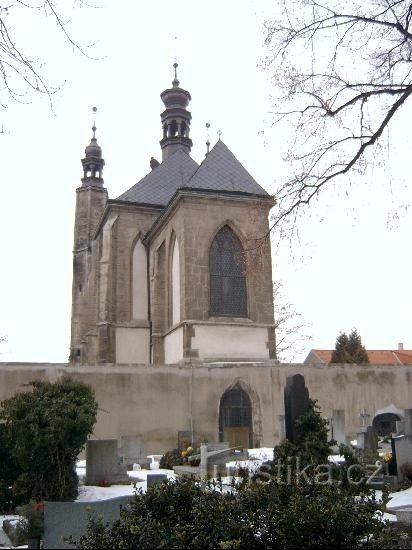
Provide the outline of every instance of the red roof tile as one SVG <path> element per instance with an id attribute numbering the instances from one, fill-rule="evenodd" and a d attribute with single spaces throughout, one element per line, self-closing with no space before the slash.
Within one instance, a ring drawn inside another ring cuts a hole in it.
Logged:
<path id="1" fill-rule="evenodd" d="M 370 364 L 379 365 L 412 365 L 412 350 L 366 350 Z M 326 350 L 314 349 L 309 352 L 315 354 L 321 363 L 326 364 L 330 363 L 332 356 L 332 350 Z"/>

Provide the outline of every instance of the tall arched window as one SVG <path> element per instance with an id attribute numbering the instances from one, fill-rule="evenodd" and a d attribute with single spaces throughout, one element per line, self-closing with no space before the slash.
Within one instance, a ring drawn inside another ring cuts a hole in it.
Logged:
<path id="1" fill-rule="evenodd" d="M 147 275 L 147 255 L 146 250 L 140 239 L 135 244 L 132 255 L 132 319 L 147 320 L 148 318 L 148 298 Z"/>
<path id="2" fill-rule="evenodd" d="M 247 316 L 247 301 L 245 267 L 243 248 L 239 240 L 232 230 L 226 224 L 217 234 L 212 243 L 210 251 L 209 270 L 210 268 L 210 315 Z"/>
<path id="3" fill-rule="evenodd" d="M 179 245 L 177 240 L 175 237 L 172 250 L 171 273 L 171 316 L 172 326 L 180 322 L 180 308 L 181 304 L 180 295 L 180 262 Z"/>

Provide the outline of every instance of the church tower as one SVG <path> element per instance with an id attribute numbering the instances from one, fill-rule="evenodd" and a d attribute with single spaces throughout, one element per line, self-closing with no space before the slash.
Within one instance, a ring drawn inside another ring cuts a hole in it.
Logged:
<path id="1" fill-rule="evenodd" d="M 161 114 L 161 118 L 163 131 L 163 138 L 160 142 L 163 162 L 179 149 L 183 149 L 187 153 L 191 152 L 192 142 L 189 136 L 191 113 L 186 109 L 191 99 L 190 93 L 179 87 L 180 83 L 177 77 L 177 70 L 178 64 L 174 63 L 175 76 L 172 84 L 172 88 L 164 90 L 161 94 L 161 98 L 166 108 Z"/>
<path id="2" fill-rule="evenodd" d="M 97 227 L 107 203 L 108 197 L 107 191 L 104 186 L 103 173 L 104 161 L 101 147 L 97 144 L 95 123 L 92 129 L 93 133 L 90 144 L 85 148 L 85 157 L 81 160 L 83 168 L 82 186 L 76 189 L 76 205 L 74 235 L 73 263 L 72 304 L 72 316 L 70 362 L 74 363 L 85 362 L 82 356 L 85 352 L 84 335 L 90 330 L 95 329 L 95 301 L 93 297 L 95 286 L 91 276 L 92 266 L 92 244 Z M 94 113 L 97 108 L 93 108 Z"/>

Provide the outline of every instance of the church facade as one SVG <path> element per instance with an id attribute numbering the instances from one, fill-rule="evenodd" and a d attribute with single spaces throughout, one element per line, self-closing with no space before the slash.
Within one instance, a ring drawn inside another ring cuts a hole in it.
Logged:
<path id="1" fill-rule="evenodd" d="M 166 109 L 161 113 L 162 133 L 161 146 L 162 162 L 151 159 L 151 170 L 142 180 L 115 199 L 109 199 L 102 177 L 104 160 L 93 129 L 93 137 L 82 161 L 85 176 L 77 192 L 73 265 L 71 363 L 83 365 L 122 364 L 172 364 L 229 360 L 240 361 L 270 360 L 275 358 L 272 277 L 268 214 L 275 201 L 250 175 L 220 139 L 199 165 L 191 157 L 189 92 L 181 88 L 175 74 L 172 87 L 160 94 Z"/>

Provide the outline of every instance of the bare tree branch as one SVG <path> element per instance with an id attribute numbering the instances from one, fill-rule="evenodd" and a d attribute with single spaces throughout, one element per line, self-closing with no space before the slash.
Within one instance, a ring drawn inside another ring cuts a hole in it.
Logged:
<path id="1" fill-rule="evenodd" d="M 25 103 L 29 103 L 31 98 L 30 92 L 47 95 L 52 108 L 52 95 L 60 88 L 51 85 L 43 72 L 43 61 L 34 58 L 23 48 L 19 44 L 18 18 L 23 10 L 27 10 L 27 15 L 31 17 L 30 11 L 35 12 L 43 12 L 45 17 L 56 24 L 65 40 L 76 50 L 89 57 L 87 47 L 83 47 L 72 35 L 69 29 L 70 24 L 63 14 L 67 11 L 67 2 L 56 0 L 38 0 L 34 2 L 19 0 L 11 0 L 5 5 L 0 2 L 0 108 L 6 108 L 9 100 Z M 83 0 L 75 0 L 73 4 L 88 6 Z M 35 42 L 35 29 L 33 29 L 33 39 Z"/>
<path id="2" fill-rule="evenodd" d="M 351 0 L 343 6 L 336 0 L 326 0 L 326 5 L 313 0 L 283 0 L 283 12 L 280 20 L 267 23 L 266 43 L 269 50 L 267 66 L 270 70 L 275 65 L 273 80 L 280 95 L 275 108 L 277 122 L 290 118 L 294 125 L 296 136 L 287 158 L 293 175 L 282 184 L 277 193 L 278 209 L 272 221 L 272 227 L 286 224 L 328 184 L 341 182 L 343 177 L 367 161 L 366 151 L 375 147 L 385 130 L 412 93 L 412 34 L 410 30 L 412 15 L 412 3 L 405 0 Z"/>

